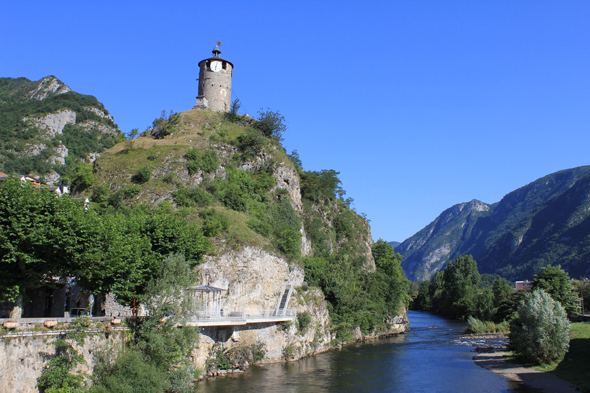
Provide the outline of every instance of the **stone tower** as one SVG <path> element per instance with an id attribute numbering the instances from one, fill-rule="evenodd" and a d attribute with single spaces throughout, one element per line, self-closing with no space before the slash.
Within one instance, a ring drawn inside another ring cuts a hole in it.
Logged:
<path id="1" fill-rule="evenodd" d="M 194 108 L 211 110 L 218 112 L 226 112 L 230 111 L 231 103 L 231 88 L 233 64 L 230 62 L 221 58 L 218 46 L 216 46 L 212 52 L 213 56 L 199 62 L 199 84 L 197 100 Z"/>

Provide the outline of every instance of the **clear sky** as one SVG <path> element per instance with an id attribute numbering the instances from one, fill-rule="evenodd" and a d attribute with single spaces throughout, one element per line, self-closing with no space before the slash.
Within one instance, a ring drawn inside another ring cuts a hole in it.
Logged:
<path id="1" fill-rule="evenodd" d="M 143 131 L 162 110 L 184 111 L 193 107 L 197 93 L 198 61 L 209 57 L 217 39 L 222 41 L 222 57 L 234 63 L 233 94 L 253 117 L 260 108 L 279 110 L 288 121 L 288 130 L 284 135 L 287 151 L 298 150 L 305 170 L 336 169 L 357 211 L 368 214 L 374 239 L 402 241 L 424 227 L 446 208 L 475 198 L 488 203 L 499 201 L 505 194 L 546 174 L 590 163 L 590 1 L 276 1 L 55 1 L 3 1 L 0 14 L 0 76 L 39 79 L 52 73 L 77 92 L 96 96 L 107 108 L 125 133 L 136 127 Z"/>

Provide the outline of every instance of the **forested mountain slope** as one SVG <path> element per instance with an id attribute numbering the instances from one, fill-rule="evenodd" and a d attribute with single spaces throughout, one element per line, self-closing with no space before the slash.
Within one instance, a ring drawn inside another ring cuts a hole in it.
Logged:
<path id="1" fill-rule="evenodd" d="M 500 202 L 490 205 L 477 201 L 456 205 L 442 213 L 437 219 L 397 247 L 396 251 L 404 256 L 403 266 L 409 278 L 415 280 L 428 279 L 437 271 L 443 269 L 446 263 L 460 255 L 471 254 L 477 260 L 480 273 L 497 273 L 508 279 L 531 279 L 535 273 L 548 264 L 560 264 L 574 277 L 590 274 L 590 243 L 588 227 L 588 199 L 587 184 L 590 180 L 590 165 L 552 173 L 506 195 Z"/>
<path id="2" fill-rule="evenodd" d="M 57 183 L 63 177 L 70 177 L 76 162 L 93 162 L 98 155 L 124 138 L 120 130 L 107 110 L 95 97 L 76 93 L 54 76 L 49 76 L 37 81 L 31 81 L 26 78 L 0 78 L 0 170 L 7 173 L 24 175 L 28 174 L 41 175 L 43 179 L 50 184 Z"/>

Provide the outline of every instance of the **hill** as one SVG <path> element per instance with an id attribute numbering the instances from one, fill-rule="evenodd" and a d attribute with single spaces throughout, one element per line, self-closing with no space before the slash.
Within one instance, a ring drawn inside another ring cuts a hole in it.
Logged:
<path id="1" fill-rule="evenodd" d="M 574 277 L 590 274 L 590 242 L 587 219 L 589 204 L 585 191 L 590 180 L 590 165 L 552 173 L 508 194 L 499 202 L 489 205 L 476 200 L 456 205 L 446 210 L 431 223 L 396 248 L 404 257 L 402 265 L 411 280 L 429 279 L 436 271 L 444 269 L 445 264 L 461 255 L 471 254 L 477 260 L 480 273 L 496 273 L 510 280 L 521 279 L 531 279 L 543 266 L 559 264 Z"/>
<path id="2" fill-rule="evenodd" d="M 257 294 L 264 282 L 265 295 L 251 296 L 249 308 L 266 309 L 275 307 L 277 293 L 285 282 L 260 261 L 280 261 L 286 270 L 306 281 L 303 286 L 321 290 L 322 301 L 310 299 L 305 289 L 299 291 L 300 304 L 323 304 L 325 298 L 332 323 L 331 327 L 342 341 L 354 340 L 357 334 L 388 331 L 392 318 L 405 307 L 407 281 L 392 248 L 384 242 L 377 243 L 378 257 L 374 257 L 374 247 L 368 221 L 349 207 L 336 170 L 304 171 L 296 152 L 288 156 L 280 142 L 280 137 L 264 131 L 262 123 L 247 117 L 194 109 L 186 112 L 165 114 L 154 120 L 152 129 L 144 131 L 138 138 L 120 143 L 103 153 L 94 163 L 94 179 L 81 195 L 90 197 L 94 208 L 105 212 L 168 211 L 201 228 L 213 246 L 205 264 L 203 281 L 215 286 L 229 287 L 226 302 L 244 303 L 246 294 Z M 261 274 L 247 276 L 248 269 L 264 269 Z M 319 315 L 311 313 L 313 323 L 320 323 Z M 327 322 L 323 319 L 321 333 L 329 335 L 325 329 Z"/>
<path id="3" fill-rule="evenodd" d="M 15 174 L 33 174 L 42 176 L 48 184 L 58 183 L 61 177 L 70 177 L 76 162 L 93 162 L 97 156 L 124 138 L 113 118 L 105 108 L 95 97 L 76 93 L 54 76 L 49 76 L 37 81 L 31 81 L 26 78 L 0 78 L 0 168 L 3 172 Z"/>

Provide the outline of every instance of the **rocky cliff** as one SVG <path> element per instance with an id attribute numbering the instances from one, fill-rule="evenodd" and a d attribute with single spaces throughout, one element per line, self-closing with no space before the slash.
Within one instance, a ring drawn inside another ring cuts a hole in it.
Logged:
<path id="1" fill-rule="evenodd" d="M 258 133 L 252 120 L 230 122 L 223 114 L 198 110 L 189 110 L 161 120 L 176 124 L 174 130 L 164 137 L 154 137 L 154 130 L 147 130 L 137 139 L 123 142 L 104 152 L 94 163 L 95 184 L 81 194 L 91 197 L 97 209 L 128 208 L 143 205 L 175 210 L 189 221 L 204 228 L 211 228 L 213 217 L 221 223 L 218 229 L 206 232 L 214 248 L 199 268 L 201 279 L 198 283 L 222 288 L 221 306 L 225 312 L 276 309 L 284 285 L 292 285 L 295 289 L 287 307 L 295 310 L 295 315 L 310 316 L 304 328 L 295 320 L 290 324 L 267 324 L 210 328 L 204 329 L 195 362 L 202 367 L 214 344 L 223 343 L 226 349 L 236 345 L 264 342 L 266 346 L 266 361 L 292 360 L 325 350 L 344 339 L 337 339 L 332 315 L 334 306 L 319 287 L 308 285 L 305 260 L 332 257 L 333 263 L 342 263 L 356 270 L 356 275 L 364 277 L 376 270 L 372 249 L 372 238 L 368 221 L 354 212 L 330 189 L 328 193 L 310 197 L 302 188 L 302 182 L 309 182 L 309 174 L 293 163 L 277 140 L 263 137 Z M 401 316 L 391 315 L 391 320 L 377 327 L 366 323 L 362 329 L 348 322 L 338 325 L 355 333 L 349 339 L 361 339 L 405 330 L 403 307 L 400 303 Z M 137 173 L 147 170 L 151 174 L 148 180 L 137 181 Z"/>
<path id="2" fill-rule="evenodd" d="M 41 175 L 48 184 L 57 183 L 62 176 L 70 176 L 77 162 L 92 162 L 105 150 L 111 147 L 124 137 L 112 117 L 100 102 L 93 97 L 76 93 L 54 76 L 49 76 L 37 81 L 31 81 L 25 78 L 0 78 L 0 156 L 0 168 L 3 172 L 22 175 L 27 174 Z"/>
<path id="3" fill-rule="evenodd" d="M 590 274 L 590 261 L 588 229 L 587 185 L 590 178 L 590 165 L 552 173 L 506 195 L 500 202 L 490 205 L 477 201 L 456 205 L 446 210 L 431 223 L 395 248 L 405 257 L 402 264 L 410 279 L 417 280 L 428 279 L 437 271 L 443 269 L 447 262 L 461 255 L 471 254 L 477 260 L 480 273 L 496 273 L 510 280 L 531 279 L 543 266 L 561 264 L 573 278 Z"/>

